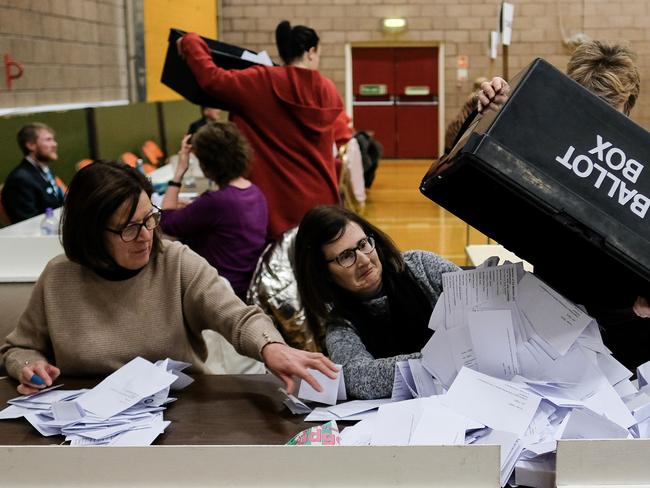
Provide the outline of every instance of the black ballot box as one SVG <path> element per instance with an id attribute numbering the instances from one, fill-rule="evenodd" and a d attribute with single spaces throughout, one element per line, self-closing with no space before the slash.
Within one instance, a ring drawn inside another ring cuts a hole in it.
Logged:
<path id="1" fill-rule="evenodd" d="M 631 306 L 637 294 L 650 295 L 650 166 L 650 134 L 632 121 L 542 59 L 537 59 L 511 81 L 510 97 L 499 112 L 489 111 L 475 119 L 449 154 L 433 165 L 421 183 L 421 192 L 429 198 L 532 264 L 540 275 L 559 291 L 579 303 L 595 303 L 607 308 Z"/>
<path id="2" fill-rule="evenodd" d="M 176 41 L 186 33 L 182 30 L 176 29 L 170 29 L 167 51 L 161 77 L 161 82 L 181 95 L 186 99 L 194 104 L 218 108 L 228 109 L 216 101 L 208 94 L 204 92 L 198 84 L 189 68 L 177 51 Z M 206 42 L 211 52 L 212 58 L 219 67 L 226 69 L 245 69 L 258 64 L 246 59 L 242 59 L 242 54 L 247 51 L 253 54 L 257 53 L 234 45 L 202 37 Z"/>

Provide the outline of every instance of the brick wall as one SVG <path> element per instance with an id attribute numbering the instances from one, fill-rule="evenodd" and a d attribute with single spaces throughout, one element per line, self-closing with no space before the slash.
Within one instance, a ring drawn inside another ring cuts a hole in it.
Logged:
<path id="1" fill-rule="evenodd" d="M 125 37 L 124 0 L 0 0 L 0 54 L 9 53 L 15 59 L 24 65 L 24 75 L 13 83 L 13 90 L 9 91 L 4 82 L 4 69 L 0 87 L 0 107 L 10 107 L 77 102 L 90 102 L 128 98 Z"/>
<path id="2" fill-rule="evenodd" d="M 472 87 L 472 80 L 479 76 L 489 76 L 501 73 L 501 58 L 492 65 L 487 54 L 488 33 L 497 25 L 498 0 L 336 0 L 325 2 L 318 0 L 221 0 L 220 32 L 223 40 L 258 50 L 266 49 L 277 60 L 273 29 L 281 19 L 314 27 L 322 40 L 321 71 L 335 81 L 342 95 L 344 91 L 345 67 L 344 44 L 364 41 L 441 41 L 445 47 L 445 104 L 447 121 L 453 117 Z M 570 52 L 562 43 L 560 16 L 567 37 L 582 31 L 593 39 L 628 42 L 637 53 L 642 79 L 646 80 L 650 75 L 650 5 L 647 0 L 509 0 L 516 6 L 509 60 L 511 76 L 524 67 L 535 57 L 541 56 L 564 71 Z M 636 122 L 650 130 L 650 86 L 643 82 L 641 96 L 631 115 Z M 380 30 L 380 19 L 390 16 L 400 16 L 407 19 L 408 31 L 396 37 L 385 34 Z M 461 54 L 469 56 L 469 81 L 459 84 L 456 80 L 456 58 Z"/>

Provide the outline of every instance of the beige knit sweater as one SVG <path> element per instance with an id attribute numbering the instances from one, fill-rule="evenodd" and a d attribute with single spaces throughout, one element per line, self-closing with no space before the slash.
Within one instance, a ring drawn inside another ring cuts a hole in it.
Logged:
<path id="1" fill-rule="evenodd" d="M 201 335 L 203 328 L 216 330 L 232 343 L 238 352 L 259 360 L 261 349 L 269 341 L 284 342 L 270 319 L 257 307 L 247 306 L 237 298 L 213 267 L 187 247 L 177 242 L 163 241 L 162 252 L 152 256 L 150 262 L 135 277 L 122 281 L 111 281 L 101 278 L 91 270 L 70 261 L 62 255 L 50 261 L 37 282 L 27 307 L 14 331 L 9 334 L 0 349 L 0 354 L 10 375 L 17 379 L 25 362 L 46 359 L 60 368 L 63 375 L 103 375 L 113 372 L 138 355 L 152 361 L 168 357 L 192 363 L 191 373 L 205 373 L 206 346 Z"/>

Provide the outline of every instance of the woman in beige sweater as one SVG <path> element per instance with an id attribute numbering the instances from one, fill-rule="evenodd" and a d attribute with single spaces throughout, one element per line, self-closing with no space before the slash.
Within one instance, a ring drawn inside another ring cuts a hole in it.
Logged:
<path id="1" fill-rule="evenodd" d="M 202 329 L 213 329 L 224 335 L 240 353 L 262 361 L 292 390 L 294 375 L 302 378 L 318 389 L 318 384 L 306 368 L 316 369 L 331 377 L 335 377 L 336 367 L 321 354 L 296 350 L 287 346 L 269 318 L 257 307 L 247 306 L 238 299 L 213 268 L 202 258 L 180 243 L 160 240 L 156 229 L 160 221 L 160 211 L 150 202 L 151 186 L 144 176 L 128 166 L 116 163 L 98 162 L 79 171 L 71 182 L 62 219 L 62 238 L 65 255 L 54 258 L 47 266 L 38 280 L 27 307 L 15 329 L 0 348 L 0 354 L 10 375 L 20 381 L 18 392 L 28 394 L 51 384 L 61 372 L 67 375 L 108 375 L 138 355 L 153 361 L 167 357 L 192 363 L 193 373 L 205 373 L 206 347 L 201 334 Z"/>

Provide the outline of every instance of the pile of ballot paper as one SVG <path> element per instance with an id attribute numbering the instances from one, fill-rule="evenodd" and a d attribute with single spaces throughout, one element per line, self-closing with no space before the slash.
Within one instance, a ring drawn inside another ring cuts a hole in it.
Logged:
<path id="1" fill-rule="evenodd" d="M 637 368 L 637 381 L 629 381 L 633 374 L 614 358 L 603 343 L 597 323 L 580 308 L 563 297 L 518 264 L 508 264 L 443 274 L 443 292 L 432 314 L 429 326 L 435 333 L 422 351 L 422 358 L 397 363 L 392 399 L 358 401 L 315 409 L 306 420 L 363 420 L 341 432 L 342 445 L 435 445 L 498 444 L 501 448 L 501 483 L 513 482 L 541 487 L 544 475 L 553 470 L 556 444 L 559 439 L 596 439 L 650 437 L 650 362 Z"/>
<path id="2" fill-rule="evenodd" d="M 166 428 L 171 423 L 163 419 L 164 406 L 176 399 L 169 396 L 170 389 L 181 389 L 192 383 L 193 379 L 181 372 L 191 364 L 165 359 L 153 364 L 145 359 L 138 357 L 116 371 L 91 390 L 63 390 L 61 385 L 48 388 L 36 394 L 16 398 L 9 401 L 10 406 L 0 412 L 0 419 L 24 418 L 44 436 L 62 435 L 73 445 L 147 446 L 151 444 Z"/>

